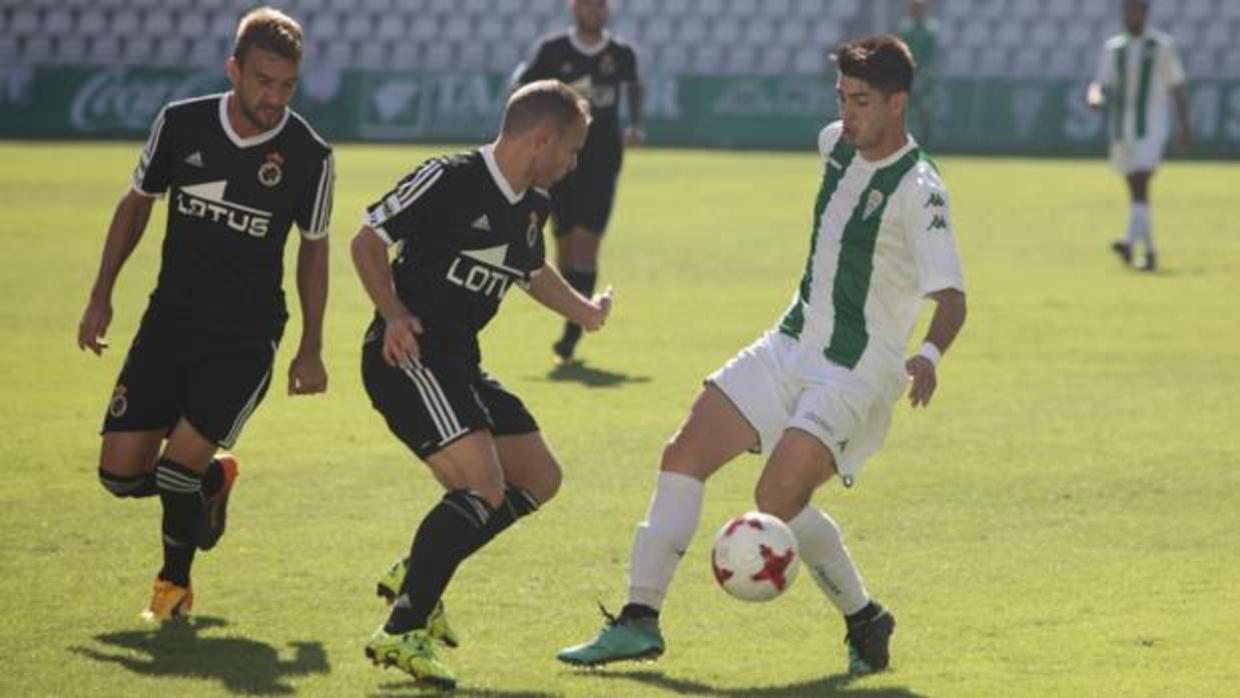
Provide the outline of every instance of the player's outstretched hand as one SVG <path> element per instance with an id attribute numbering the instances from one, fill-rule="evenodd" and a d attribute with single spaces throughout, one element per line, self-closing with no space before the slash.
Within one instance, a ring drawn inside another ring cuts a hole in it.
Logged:
<path id="1" fill-rule="evenodd" d="M 105 338 L 112 316 L 112 307 L 109 300 L 100 300 L 92 296 L 84 312 L 79 325 L 77 343 L 80 350 L 89 349 L 98 356 L 110 345 Z"/>
<path id="2" fill-rule="evenodd" d="M 419 357 L 420 351 L 417 336 L 423 332 L 423 327 L 419 319 L 410 313 L 406 312 L 386 320 L 383 352 L 384 358 L 392 367 L 404 367 L 411 366 Z"/>
<path id="3" fill-rule="evenodd" d="M 288 394 L 293 395 L 306 395 L 326 392 L 328 380 L 326 369 L 320 353 L 314 352 L 299 352 L 290 363 L 288 374 Z"/>
<path id="4" fill-rule="evenodd" d="M 610 313 L 613 303 L 614 288 L 609 285 L 600 293 L 594 295 L 592 302 L 596 310 L 585 323 L 581 323 L 584 329 L 592 332 L 601 329 L 605 323 Z"/>
<path id="5" fill-rule="evenodd" d="M 909 392 L 909 398 L 911 407 L 928 406 L 937 386 L 936 367 L 927 357 L 916 355 L 906 360 L 906 371 L 911 380 L 911 386 Z"/>

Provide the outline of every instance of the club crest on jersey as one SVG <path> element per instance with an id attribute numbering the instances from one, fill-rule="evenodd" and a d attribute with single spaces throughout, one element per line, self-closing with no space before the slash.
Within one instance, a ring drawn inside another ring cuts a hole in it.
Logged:
<path id="1" fill-rule="evenodd" d="M 571 61 L 566 61 L 561 65 L 560 70 L 561 74 L 565 74 L 566 75 L 571 73 L 575 70 Z"/>
<path id="2" fill-rule="evenodd" d="M 871 190 L 867 198 L 864 211 L 862 218 L 864 220 L 868 219 L 884 204 L 884 196 L 879 190 Z"/>
<path id="3" fill-rule="evenodd" d="M 599 61 L 599 69 L 602 74 L 607 75 L 613 75 L 616 71 L 616 62 L 610 51 L 602 55 Z"/>
<path id="4" fill-rule="evenodd" d="M 117 385 L 109 402 L 108 413 L 113 417 L 119 418 L 125 414 L 128 406 L 126 394 L 127 388 L 123 385 Z"/>
<path id="5" fill-rule="evenodd" d="M 526 232 L 526 236 L 527 242 L 530 247 L 534 246 L 541 229 L 538 216 L 535 212 L 530 212 L 530 218 L 529 225 Z"/>
<path id="6" fill-rule="evenodd" d="M 268 187 L 273 187 L 279 184 L 282 178 L 282 166 L 284 163 L 284 158 L 277 152 L 271 152 L 266 155 L 266 161 L 260 167 L 258 171 L 258 178 L 261 183 Z"/>

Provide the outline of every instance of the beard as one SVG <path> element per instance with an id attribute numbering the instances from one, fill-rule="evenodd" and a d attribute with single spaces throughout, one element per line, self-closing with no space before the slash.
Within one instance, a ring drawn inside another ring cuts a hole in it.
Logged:
<path id="1" fill-rule="evenodd" d="M 252 106 L 246 104 L 243 100 L 239 100 L 240 108 L 243 114 L 250 122 L 264 131 L 274 128 L 279 122 L 283 114 L 284 109 L 278 109 L 262 108 L 258 105 Z"/>

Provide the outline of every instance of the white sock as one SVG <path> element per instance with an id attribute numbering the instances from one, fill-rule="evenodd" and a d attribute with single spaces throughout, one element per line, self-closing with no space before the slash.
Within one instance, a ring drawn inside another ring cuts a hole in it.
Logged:
<path id="1" fill-rule="evenodd" d="M 637 527 L 631 558 L 628 602 L 644 605 L 656 610 L 660 609 L 676 569 L 698 526 L 704 494 L 704 483 L 694 478 L 676 473 L 660 471 L 646 520 Z"/>
<path id="2" fill-rule="evenodd" d="M 833 605 L 844 615 L 850 615 L 864 608 L 870 600 L 858 571 L 843 542 L 839 527 L 826 513 L 808 506 L 788 523 L 796 536 L 801 557 L 812 577 Z"/>
<path id="3" fill-rule="evenodd" d="M 1131 206 L 1129 231 L 1128 235 L 1129 245 L 1132 246 L 1139 242 L 1143 244 L 1148 254 L 1154 252 L 1151 232 L 1149 206 L 1146 202 L 1133 202 Z"/>

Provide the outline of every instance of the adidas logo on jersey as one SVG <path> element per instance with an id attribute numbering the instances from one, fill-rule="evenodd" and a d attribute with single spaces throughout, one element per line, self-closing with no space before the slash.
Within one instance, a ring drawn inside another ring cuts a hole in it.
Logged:
<path id="1" fill-rule="evenodd" d="M 471 227 L 476 230 L 491 232 L 492 229 L 489 220 L 484 213 L 472 222 Z"/>
<path id="2" fill-rule="evenodd" d="M 183 160 L 185 163 L 197 167 L 205 167 L 204 162 L 200 151 L 195 151 Z"/>

